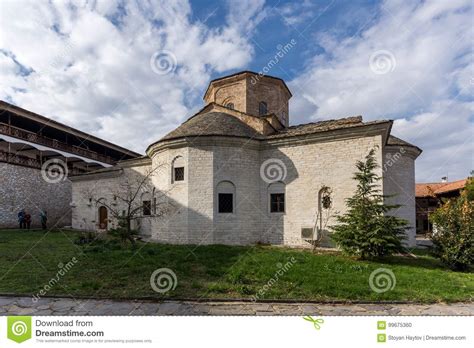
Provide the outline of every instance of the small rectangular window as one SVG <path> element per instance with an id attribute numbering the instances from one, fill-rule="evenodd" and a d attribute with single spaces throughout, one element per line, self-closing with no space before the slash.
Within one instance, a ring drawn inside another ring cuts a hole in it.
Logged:
<path id="1" fill-rule="evenodd" d="M 151 201 L 147 200 L 148 201 L 143 201 L 143 215 L 146 216 L 150 216 L 151 214 Z"/>
<path id="2" fill-rule="evenodd" d="M 177 167 L 175 168 L 174 169 L 174 181 L 184 181 L 184 167 Z"/>
<path id="3" fill-rule="evenodd" d="M 270 194 L 270 212 L 273 213 L 283 213 L 285 210 L 285 197 L 284 193 L 278 193 L 274 194 Z"/>
<path id="4" fill-rule="evenodd" d="M 233 213 L 233 194 L 231 193 L 219 193 L 218 196 L 218 212 L 221 213 Z"/>

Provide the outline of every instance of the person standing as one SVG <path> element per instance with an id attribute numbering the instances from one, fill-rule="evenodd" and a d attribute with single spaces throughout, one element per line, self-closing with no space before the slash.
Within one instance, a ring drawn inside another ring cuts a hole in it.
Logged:
<path id="1" fill-rule="evenodd" d="M 47 228 L 47 212 L 45 211 L 41 211 L 40 216 L 40 218 L 43 231 L 44 230 Z"/>
<path id="2" fill-rule="evenodd" d="M 18 213 L 18 216 L 19 228 L 22 229 L 24 228 L 25 220 L 24 222 L 25 213 L 23 209 Z"/>
<path id="3" fill-rule="evenodd" d="M 25 228 L 29 230 L 31 225 L 31 215 L 27 212 L 24 214 Z"/>

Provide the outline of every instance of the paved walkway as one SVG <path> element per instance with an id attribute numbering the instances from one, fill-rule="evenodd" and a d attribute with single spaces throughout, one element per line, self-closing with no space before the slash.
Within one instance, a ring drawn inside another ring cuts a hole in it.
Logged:
<path id="1" fill-rule="evenodd" d="M 474 315 L 474 303 L 436 304 L 324 304 L 302 303 L 264 303 L 242 302 L 203 302 L 181 301 L 165 301 L 160 303 L 143 301 L 127 301 L 71 299 L 63 298 L 42 298 L 35 302 L 29 297 L 12 297 L 0 296 L 0 315 L 31 315 L 36 316 L 45 315 L 176 315 L 308 315 L 330 316 L 335 315 L 420 315 Z"/>

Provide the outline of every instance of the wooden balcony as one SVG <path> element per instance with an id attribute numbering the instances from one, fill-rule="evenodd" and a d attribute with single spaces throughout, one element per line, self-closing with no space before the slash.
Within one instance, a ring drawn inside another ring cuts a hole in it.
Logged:
<path id="1" fill-rule="evenodd" d="M 39 160 L 25 156 L 15 154 L 0 150 L 0 162 L 3 162 L 23 166 L 37 169 L 41 169 L 42 164 Z M 77 168 L 71 167 L 73 168 L 68 168 L 68 175 L 75 175 L 82 174 L 87 172 L 87 170 L 81 168 Z"/>
<path id="2" fill-rule="evenodd" d="M 102 155 L 96 152 L 73 145 L 58 141 L 58 140 L 49 138 L 39 134 L 31 132 L 18 128 L 9 125 L 4 123 L 0 123 L 0 134 L 3 134 L 34 143 L 73 154 L 74 154 L 101 162 L 113 165 L 114 161 L 111 157 Z"/>

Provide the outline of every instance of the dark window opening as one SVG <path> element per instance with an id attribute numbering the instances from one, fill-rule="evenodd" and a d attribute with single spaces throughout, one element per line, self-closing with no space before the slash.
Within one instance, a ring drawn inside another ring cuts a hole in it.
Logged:
<path id="1" fill-rule="evenodd" d="M 430 207 L 437 207 L 438 205 L 438 201 L 434 199 L 432 199 L 428 201 L 429 208 Z"/>
<path id="2" fill-rule="evenodd" d="M 146 216 L 150 216 L 151 214 L 151 201 L 147 200 L 148 201 L 143 201 L 143 215 Z"/>
<path id="3" fill-rule="evenodd" d="M 233 213 L 233 194 L 231 193 L 219 193 L 218 196 L 218 212 L 221 213 Z"/>
<path id="4" fill-rule="evenodd" d="M 229 109 L 234 110 L 234 103 L 229 103 L 225 106 Z"/>
<path id="5" fill-rule="evenodd" d="M 270 197 L 270 212 L 275 213 L 283 213 L 285 210 L 285 196 L 282 192 L 277 194 L 271 194 Z"/>
<path id="6" fill-rule="evenodd" d="M 260 102 L 259 105 L 259 115 L 266 115 L 268 112 L 267 107 L 267 103 L 265 102 Z"/>
<path id="7" fill-rule="evenodd" d="M 184 167 L 177 167 L 175 168 L 174 169 L 174 181 L 184 181 Z"/>

